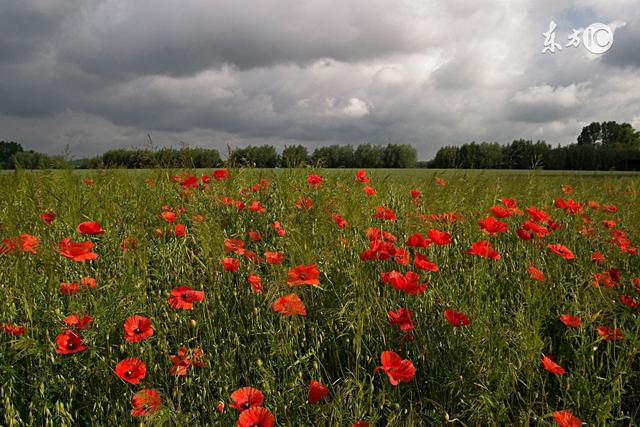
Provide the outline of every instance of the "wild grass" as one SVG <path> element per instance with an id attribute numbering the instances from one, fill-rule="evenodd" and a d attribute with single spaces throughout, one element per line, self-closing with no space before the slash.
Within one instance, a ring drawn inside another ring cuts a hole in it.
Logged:
<path id="1" fill-rule="evenodd" d="M 213 408 L 239 387 L 250 385 L 264 391 L 266 406 L 281 426 L 349 426 L 361 418 L 373 426 L 473 425 L 551 425 L 553 411 L 568 409 L 588 425 L 637 425 L 640 418 L 640 323 L 637 310 L 620 304 L 619 294 L 635 296 L 629 279 L 640 276 L 640 255 L 621 252 L 601 222 L 613 218 L 634 244 L 640 246 L 640 182 L 639 175 L 522 173 L 512 174 L 472 171 L 367 171 L 377 196 L 367 196 L 351 171 L 303 170 L 230 170 L 230 179 L 185 192 L 169 178 L 180 171 L 15 172 L 0 175 L 0 240 L 26 232 L 41 239 L 36 253 L 0 254 L 0 322 L 24 325 L 27 333 L 16 337 L 0 333 L 0 424 L 10 426 L 33 425 L 233 425 L 239 413 L 227 407 L 221 415 Z M 368 247 L 367 228 L 378 227 L 397 235 L 399 248 L 411 234 L 435 228 L 451 233 L 454 244 L 421 249 L 441 270 L 420 275 L 429 288 L 421 295 L 408 295 L 381 282 L 379 272 L 416 270 L 393 261 L 360 261 L 360 253 Z M 515 198 L 521 208 L 534 205 L 550 213 L 561 226 L 540 241 L 521 241 L 514 232 L 527 216 L 506 218 L 509 232 L 488 238 L 476 224 L 501 197 Z M 70 313 L 90 314 L 95 320 L 82 335 L 89 349 L 72 355 L 55 354 L 55 336 L 64 328 L 63 318 Z M 240 239 L 260 256 L 265 250 L 285 253 L 282 265 L 253 264 L 244 258 L 237 273 L 223 271 L 224 239 Z M 392 387 L 383 373 L 373 374 L 384 350 L 394 350 L 414 363 L 417 371 L 413 380 Z M 591 238 L 580 233 L 584 218 L 552 207 L 555 197 L 617 205 L 618 213 L 583 208 L 597 233 Z M 131 394 L 142 388 L 160 391 L 163 406 L 158 414 L 143 420 L 129 415 Z M 173 377 L 169 357 L 181 346 L 203 349 L 209 368 L 191 367 L 185 377 Z M 75 263 L 54 251 L 58 240 L 94 241 L 98 260 Z M 117 362 L 127 357 L 140 357 L 149 370 L 140 387 L 123 382 L 112 372 Z M 153 337 L 138 344 L 123 340 L 123 321 L 133 314 L 148 316 L 155 330 Z M 173 309 L 166 303 L 171 289 L 186 283 L 206 295 L 191 311 Z M 287 269 L 300 264 L 316 264 L 320 272 L 320 286 L 287 287 Z M 308 309 L 306 317 L 283 317 L 270 309 L 275 298 L 296 291 Z M 387 311 L 401 307 L 415 311 L 414 341 L 401 343 L 403 333 L 387 321 Z M 177 221 L 186 226 L 186 237 L 156 236 L 155 229 L 171 228 L 161 217 L 162 205 L 186 210 Z M 473 241 L 488 239 L 502 256 L 496 261 L 464 254 Z M 591 274 L 617 267 L 623 279 L 613 288 L 594 288 Z M 98 287 L 62 296 L 59 282 L 77 281 L 84 276 L 95 277 Z M 329 386 L 330 395 L 317 406 L 305 403 L 311 378 Z M 220 203 L 220 196 L 260 201 L 267 210 L 262 214 Z M 452 328 L 441 315 L 447 307 L 466 313 L 472 323 L 466 328 Z M 464 219 L 450 224 L 428 222 L 415 215 L 456 211 Z M 103 236 L 87 237 L 74 231 L 79 222 L 96 221 L 106 230 Z M 541 368 L 541 354 L 552 354 L 568 374 L 554 375 Z M 624 340 L 604 341 L 595 330 L 602 324 L 621 329 Z M 576 259 L 566 260 L 545 249 L 548 243 L 561 243 L 574 251 Z M 396 211 L 396 222 L 371 218 L 379 204 Z M 260 273 L 265 290 L 257 295 L 246 282 L 248 272 Z M 582 326 L 568 329 L 558 319 L 563 312 L 581 316 Z M 268 187 L 243 198 L 238 191 L 265 178 Z M 534 283 L 526 272 L 531 262 L 543 272 L 546 280 Z M 303 195 L 315 201 L 310 210 L 295 209 L 295 201 Z M 323 184 L 315 190 L 305 182 L 309 173 L 323 176 Z M 343 216 L 350 225 L 341 231 L 331 219 L 333 211 Z M 58 216 L 51 225 L 45 225 L 38 215 L 49 210 Z M 137 247 L 124 253 L 118 246 L 126 238 L 135 239 Z M 599 250 L 607 257 L 604 265 L 593 264 L 590 254 Z M 261 242 L 248 243 L 249 229 L 262 233 Z M 270 225 L 279 220 L 287 234 L 280 238 Z M 409 189 L 422 191 L 419 203 L 413 204 Z M 561 193 L 565 183 L 575 188 L 572 196 Z M 433 182 L 436 175 L 448 181 L 444 188 Z M 85 177 L 94 179 L 94 185 L 82 184 Z M 204 222 L 193 221 L 193 215 L 203 215 Z"/>

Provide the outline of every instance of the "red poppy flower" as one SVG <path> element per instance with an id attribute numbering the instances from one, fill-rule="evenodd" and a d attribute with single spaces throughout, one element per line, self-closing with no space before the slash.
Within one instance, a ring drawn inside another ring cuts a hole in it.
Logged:
<path id="1" fill-rule="evenodd" d="M 632 308 L 636 308 L 640 305 L 640 301 L 632 297 L 622 294 L 619 297 L 620 302 L 628 307 Z"/>
<path id="2" fill-rule="evenodd" d="M 494 235 L 498 233 L 504 233 L 509 229 L 505 223 L 498 220 L 493 217 L 489 216 L 480 220 L 477 222 L 481 229 L 490 235 Z"/>
<path id="3" fill-rule="evenodd" d="M 449 233 L 440 231 L 436 229 L 431 229 L 427 232 L 427 236 L 431 242 L 439 246 L 446 245 L 451 243 L 451 236 Z"/>
<path id="4" fill-rule="evenodd" d="M 420 233 L 415 233 L 409 237 L 405 243 L 407 246 L 414 247 L 419 247 L 426 248 L 432 242 L 428 240 Z"/>
<path id="5" fill-rule="evenodd" d="M 374 374 L 380 369 L 384 371 L 387 375 L 392 386 L 396 386 L 400 382 L 408 382 L 414 377 L 416 369 L 410 360 L 401 358 L 398 354 L 392 351 L 384 351 L 381 355 L 381 361 L 382 365 L 375 368 Z"/>
<path id="6" fill-rule="evenodd" d="M 168 300 L 169 305 L 173 308 L 177 308 L 191 310 L 193 309 L 193 301 L 204 301 L 204 291 L 197 291 L 186 285 L 175 288 L 171 290 L 171 295 Z"/>
<path id="7" fill-rule="evenodd" d="M 25 334 L 26 330 L 24 326 L 20 326 L 15 324 L 2 323 L 1 325 L 0 323 L 0 330 L 5 333 L 12 336 L 22 336 Z"/>
<path id="8" fill-rule="evenodd" d="M 282 227 L 279 221 L 275 221 L 272 225 L 272 226 L 278 235 L 282 237 L 283 236 L 287 233 L 286 232 Z"/>
<path id="9" fill-rule="evenodd" d="M 264 252 L 265 261 L 269 264 L 279 264 L 282 262 L 283 254 L 280 252 Z"/>
<path id="10" fill-rule="evenodd" d="M 541 238 L 549 234 L 549 230 L 543 226 L 542 226 L 531 221 L 527 220 L 517 232 L 518 235 L 524 240 L 528 240 L 532 237 Z"/>
<path id="11" fill-rule="evenodd" d="M 220 402 L 222 401 L 218 402 L 216 409 L 218 413 L 223 413 L 225 406 L 224 402 Z"/>
<path id="12" fill-rule="evenodd" d="M 177 355 L 170 355 L 169 357 L 173 365 L 170 372 L 171 376 L 186 376 L 188 369 L 191 365 L 191 360 L 187 358 L 187 354 L 188 350 L 184 347 L 180 346 L 178 350 Z"/>
<path id="13" fill-rule="evenodd" d="M 275 420 L 275 418 L 271 412 L 265 408 L 261 407 L 253 407 L 241 413 L 236 423 L 236 427 L 273 427 Z"/>
<path id="14" fill-rule="evenodd" d="M 94 185 L 94 180 L 89 178 L 85 178 L 84 180 L 83 178 L 83 183 L 88 186 Z"/>
<path id="15" fill-rule="evenodd" d="M 311 198 L 305 197 L 301 197 L 296 201 L 295 206 L 298 209 L 311 209 L 313 206 L 313 201 Z"/>
<path id="16" fill-rule="evenodd" d="M 489 209 L 492 214 L 497 218 L 501 218 L 510 217 L 513 215 L 513 212 L 509 209 L 503 207 L 499 205 L 495 205 L 489 208 Z"/>
<path id="17" fill-rule="evenodd" d="M 449 322 L 451 326 L 456 327 L 468 326 L 471 322 L 465 314 L 461 312 L 458 312 L 452 309 L 447 309 L 443 311 L 444 318 Z"/>
<path id="18" fill-rule="evenodd" d="M 289 286 L 306 285 L 317 285 L 320 283 L 319 278 L 319 272 L 315 264 L 308 265 L 299 265 L 295 267 L 290 268 L 288 272 L 288 276 L 287 283 Z"/>
<path id="19" fill-rule="evenodd" d="M 126 319 L 123 326 L 126 341 L 132 343 L 142 341 L 154 335 L 154 331 L 151 325 L 150 319 L 144 316 L 134 315 Z"/>
<path id="20" fill-rule="evenodd" d="M 44 212 L 39 215 L 39 216 L 46 225 L 50 225 L 56 218 L 56 214 L 54 212 L 48 211 L 49 212 Z"/>
<path id="21" fill-rule="evenodd" d="M 312 186 L 318 186 L 322 184 L 322 177 L 317 175 L 309 175 L 307 179 L 307 183 Z"/>
<path id="22" fill-rule="evenodd" d="M 0 242 L 0 253 L 10 253 L 16 251 L 26 252 L 36 254 L 36 249 L 40 242 L 38 238 L 34 236 L 24 233 L 23 233 L 18 236 L 12 237 L 8 239 L 5 239 Z"/>
<path id="23" fill-rule="evenodd" d="M 252 242 L 254 243 L 260 241 L 262 238 L 260 233 L 258 232 L 253 231 L 249 231 L 248 234 L 251 241 Z"/>
<path id="24" fill-rule="evenodd" d="M 77 227 L 76 230 L 82 234 L 89 235 L 100 235 L 104 234 L 104 230 L 102 228 L 99 223 L 93 221 L 81 222 Z"/>
<path id="25" fill-rule="evenodd" d="M 419 283 L 419 276 L 417 273 L 410 271 L 406 272 L 404 275 L 394 270 L 390 272 L 381 272 L 380 275 L 382 281 L 391 285 L 395 289 L 401 290 L 411 295 L 419 294 L 425 291 L 427 286 L 425 283 Z"/>
<path id="26" fill-rule="evenodd" d="M 225 271 L 228 271 L 235 272 L 239 269 L 240 265 L 240 260 L 239 260 L 235 258 L 226 257 L 221 260 L 221 263 Z"/>
<path id="27" fill-rule="evenodd" d="M 376 190 L 368 185 L 364 187 L 363 190 L 364 193 L 371 196 L 375 196 L 377 194 Z"/>
<path id="28" fill-rule="evenodd" d="M 435 179 L 436 184 L 443 187 L 447 184 L 445 180 L 436 176 L 434 179 Z"/>
<path id="29" fill-rule="evenodd" d="M 255 388 L 251 387 L 243 387 L 231 393 L 231 399 L 234 403 L 230 404 L 229 406 L 238 410 L 241 412 L 253 407 L 259 407 L 263 403 L 264 399 L 263 393 L 259 390 Z"/>
<path id="30" fill-rule="evenodd" d="M 332 213 L 332 215 L 331 215 L 333 220 L 336 224 L 339 229 L 342 229 L 348 226 L 348 223 L 343 217 L 336 213 Z"/>
<path id="31" fill-rule="evenodd" d="M 412 319 L 413 314 L 412 310 L 405 308 L 398 308 L 395 312 L 390 310 L 388 312 L 388 322 L 393 325 L 399 325 L 401 331 L 406 332 L 414 329 L 415 323 Z"/>
<path id="32" fill-rule="evenodd" d="M 369 182 L 369 178 L 367 176 L 365 171 L 363 170 L 358 170 L 355 175 L 357 181 L 358 181 L 365 184 Z"/>
<path id="33" fill-rule="evenodd" d="M 186 229 L 184 225 L 182 224 L 176 224 L 174 229 L 174 233 L 176 237 L 184 237 L 186 233 Z"/>
<path id="34" fill-rule="evenodd" d="M 88 315 L 79 316 L 75 314 L 72 314 L 67 316 L 63 319 L 64 323 L 69 327 L 73 328 L 77 331 L 88 328 L 88 324 L 92 322 L 93 318 Z"/>
<path id="35" fill-rule="evenodd" d="M 329 391 L 327 387 L 315 380 L 311 380 L 309 386 L 307 401 L 307 403 L 312 404 L 316 404 L 322 400 L 322 399 L 328 395 Z"/>
<path id="36" fill-rule="evenodd" d="M 36 253 L 36 249 L 40 242 L 38 238 L 34 236 L 30 235 L 26 233 L 22 233 L 18 236 L 19 242 L 19 249 L 23 252 L 28 252 L 34 254 Z"/>
<path id="37" fill-rule="evenodd" d="M 143 361 L 139 359 L 134 357 L 135 358 L 127 358 L 117 363 L 114 370 L 115 374 L 121 379 L 126 382 L 137 385 L 146 375 L 146 366 Z"/>
<path id="38" fill-rule="evenodd" d="M 599 263 L 601 264 L 605 262 L 605 256 L 600 252 L 599 251 L 595 251 L 594 253 L 593 251 L 591 258 L 592 262 Z"/>
<path id="39" fill-rule="evenodd" d="M 263 287 L 261 283 L 261 279 L 259 275 L 252 273 L 247 276 L 247 281 L 253 290 L 253 291 L 257 293 L 261 293 L 263 291 Z"/>
<path id="40" fill-rule="evenodd" d="M 614 329 L 603 325 L 601 325 L 597 328 L 597 332 L 599 336 L 608 341 L 615 341 L 622 340 L 623 336 L 622 332 L 618 329 Z"/>
<path id="41" fill-rule="evenodd" d="M 566 314 L 563 314 L 559 317 L 561 321 L 565 326 L 574 328 L 578 327 L 581 323 L 581 318 L 578 316 Z"/>
<path id="42" fill-rule="evenodd" d="M 72 295 L 80 291 L 80 286 L 79 284 L 74 282 L 70 283 L 65 282 L 61 282 L 59 286 L 60 293 L 63 295 Z"/>
<path id="43" fill-rule="evenodd" d="M 68 237 L 58 242 L 58 247 L 56 251 L 65 257 L 79 262 L 84 261 L 98 259 L 98 254 L 91 252 L 94 245 L 92 242 L 73 242 Z"/>
<path id="44" fill-rule="evenodd" d="M 57 346 L 56 351 L 57 354 L 70 354 L 79 352 L 84 350 L 87 348 L 78 332 L 71 330 L 66 330 L 56 336 L 55 341 Z"/>
<path id="45" fill-rule="evenodd" d="M 560 366 L 554 362 L 553 361 L 552 359 L 545 355 L 542 355 L 541 360 L 544 369 L 554 374 L 561 375 L 565 374 L 565 370 Z"/>
<path id="46" fill-rule="evenodd" d="M 530 265 L 527 270 L 530 275 L 531 279 L 535 281 L 542 281 L 544 280 L 544 276 L 542 272 L 534 266 Z"/>
<path id="47" fill-rule="evenodd" d="M 595 273 L 592 274 L 592 284 L 596 289 L 601 287 L 606 288 L 610 288 L 614 286 L 617 282 L 606 270 L 605 272 Z"/>
<path id="48" fill-rule="evenodd" d="M 244 241 L 235 239 L 225 239 L 224 244 L 225 253 L 226 252 L 237 252 L 244 248 Z"/>
<path id="49" fill-rule="evenodd" d="M 219 181 L 224 180 L 228 178 L 228 173 L 227 169 L 218 169 L 213 172 L 212 175 L 214 179 Z"/>
<path id="50" fill-rule="evenodd" d="M 161 403 L 161 399 L 160 395 L 157 391 L 150 389 L 142 389 L 134 394 L 131 399 L 131 403 L 132 407 L 131 412 L 131 416 L 148 416 L 153 414 L 159 410 Z"/>
<path id="51" fill-rule="evenodd" d="M 281 314 L 284 316 L 293 316 L 297 315 L 306 316 L 306 308 L 300 298 L 295 294 L 289 294 L 278 299 L 272 303 L 272 309 L 276 312 Z"/>
<path id="52" fill-rule="evenodd" d="M 177 216 L 175 212 L 169 211 L 165 211 L 161 213 L 161 215 L 166 222 L 174 222 L 177 220 Z"/>
<path id="53" fill-rule="evenodd" d="M 567 212 L 571 214 L 579 213 L 583 213 L 582 204 L 571 199 L 565 200 L 561 198 L 557 198 L 554 202 L 554 206 Z"/>
<path id="54" fill-rule="evenodd" d="M 253 200 L 249 206 L 249 210 L 254 211 L 252 212 L 261 213 L 259 214 L 266 212 L 266 208 L 264 208 L 260 202 Z"/>
<path id="55" fill-rule="evenodd" d="M 534 206 L 526 208 L 525 207 L 525 211 L 529 214 L 529 219 L 532 221 L 540 223 L 547 223 L 551 218 L 551 216 L 547 213 L 542 210 L 538 209 Z"/>
<path id="56" fill-rule="evenodd" d="M 555 422 L 561 427 L 579 427 L 582 425 L 582 421 L 578 418 L 573 415 L 570 411 L 566 410 L 558 411 L 553 413 L 553 417 Z"/>
<path id="57" fill-rule="evenodd" d="M 499 198 L 500 202 L 504 204 L 507 208 L 512 209 L 518 208 L 517 207 L 517 203 L 514 199 L 508 198 Z"/>
<path id="58" fill-rule="evenodd" d="M 470 248 L 465 251 L 466 254 L 470 254 L 495 260 L 500 260 L 500 255 L 493 249 L 492 244 L 485 240 L 473 242 Z"/>
<path id="59" fill-rule="evenodd" d="M 382 206 L 377 206 L 375 207 L 376 213 L 372 217 L 391 221 L 395 221 L 397 218 L 396 214 L 393 210 L 386 208 Z"/>
<path id="60" fill-rule="evenodd" d="M 420 197 L 421 196 L 421 192 L 416 189 L 411 189 L 410 192 L 410 197 L 411 195 L 412 199 L 416 199 Z"/>
<path id="61" fill-rule="evenodd" d="M 560 244 L 548 244 L 547 247 L 549 250 L 565 259 L 574 259 L 575 257 L 573 253 L 566 247 Z"/>
<path id="62" fill-rule="evenodd" d="M 369 427 L 369 425 L 366 421 L 362 420 L 360 420 L 350 426 L 353 427 Z"/>
<path id="63" fill-rule="evenodd" d="M 416 253 L 414 260 L 414 264 L 415 268 L 432 272 L 437 272 L 439 269 L 437 265 L 429 260 L 429 258 L 424 255 L 420 253 Z"/>
<path id="64" fill-rule="evenodd" d="M 88 277 L 82 277 L 80 283 L 81 286 L 85 286 L 93 289 L 94 288 L 96 287 L 96 281 L 94 278 Z"/>

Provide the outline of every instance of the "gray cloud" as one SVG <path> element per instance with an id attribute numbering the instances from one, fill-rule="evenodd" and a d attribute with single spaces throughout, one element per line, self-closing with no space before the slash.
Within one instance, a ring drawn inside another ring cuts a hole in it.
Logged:
<path id="1" fill-rule="evenodd" d="M 634 25 L 626 25 L 615 30 L 614 43 L 611 48 L 603 57 L 603 62 L 610 65 L 621 67 L 629 67 L 640 68 L 640 26 Z"/>
<path id="2" fill-rule="evenodd" d="M 274 0 L 269 2 L 192 0 L 183 2 L 140 0 L 133 2 L 98 0 L 25 0 L 0 4 L 0 138 L 18 140 L 30 148 L 59 154 L 67 144 L 76 155 L 93 155 L 111 148 L 146 144 L 148 132 L 161 147 L 179 142 L 219 148 L 224 153 L 227 145 L 303 143 L 311 148 L 328 143 L 407 142 L 417 146 L 421 158 L 430 158 L 440 146 L 482 139 L 503 142 L 522 137 L 546 139 L 553 144 L 573 142 L 581 127 L 593 120 L 617 119 L 640 126 L 640 71 L 638 67 L 638 15 L 633 0 L 615 0 L 608 9 L 595 0 L 583 2 L 526 0 L 477 2 L 461 0 L 432 4 L 417 0 L 389 1 L 314 1 Z M 608 22 L 627 20 L 627 25 L 618 28 L 613 49 L 603 57 L 594 57 L 581 48 L 542 55 L 542 33 L 555 18 L 562 43 L 573 26 L 583 25 L 586 17 Z"/>

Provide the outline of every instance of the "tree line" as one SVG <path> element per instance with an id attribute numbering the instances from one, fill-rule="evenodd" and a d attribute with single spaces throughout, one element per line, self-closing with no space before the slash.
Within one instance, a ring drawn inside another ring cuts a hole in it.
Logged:
<path id="1" fill-rule="evenodd" d="M 21 168 L 32 169 L 72 167 L 82 169 L 113 168 L 212 168 L 221 166 L 270 168 L 279 167 L 303 167 L 307 165 L 332 168 L 415 168 L 417 161 L 417 151 L 409 145 L 389 144 L 385 146 L 365 144 L 354 147 L 350 145 L 333 145 L 316 148 L 310 155 L 303 145 L 286 146 L 280 155 L 272 145 L 252 146 L 230 150 L 227 161 L 223 161 L 217 149 L 195 148 L 164 148 L 159 150 L 141 149 L 114 149 L 96 157 L 66 162 L 62 156 L 49 156 L 31 151 L 25 152 L 19 143 L 2 141 L 0 145 L 0 168 L 5 169 Z"/>
<path id="2" fill-rule="evenodd" d="M 514 169 L 584 170 L 640 170 L 640 133 L 636 132 L 630 124 L 626 123 L 619 124 L 611 121 L 599 123 L 595 122 L 583 128 L 575 144 L 553 147 L 544 141 L 536 141 L 521 139 L 515 140 L 505 146 L 494 142 L 469 143 L 459 146 L 446 146 L 439 149 L 434 159 L 426 163 L 425 167 L 436 168 Z"/>
<path id="3" fill-rule="evenodd" d="M 583 128 L 575 144 L 553 147 L 544 141 L 519 139 L 505 145 L 494 142 L 472 142 L 457 146 L 447 146 L 440 148 L 432 160 L 418 162 L 416 149 L 406 144 L 368 145 L 333 145 L 318 147 L 311 153 L 302 144 L 286 146 L 280 154 L 273 145 L 264 145 L 230 149 L 227 160 L 223 161 L 218 151 L 214 149 L 184 147 L 180 148 L 146 149 L 114 149 L 92 158 L 67 161 L 64 156 L 51 156 L 30 150 L 26 152 L 18 142 L 0 142 L 0 169 L 80 168 L 85 169 L 112 168 L 213 168 L 225 165 L 232 167 L 286 168 L 303 167 L 308 165 L 331 168 L 411 168 L 418 167 L 441 168 L 512 169 L 585 170 L 640 170 L 640 135 L 629 123 L 594 122 Z"/>

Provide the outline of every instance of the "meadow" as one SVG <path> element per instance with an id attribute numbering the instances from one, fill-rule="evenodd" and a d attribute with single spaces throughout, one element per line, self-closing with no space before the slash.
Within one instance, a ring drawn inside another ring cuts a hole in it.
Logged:
<path id="1" fill-rule="evenodd" d="M 97 426 L 156 425 L 287 426 L 578 425 L 636 426 L 640 424 L 640 239 L 640 174 L 539 171 L 339 170 L 299 169 L 16 171 L 0 175 L 0 425 Z"/>

